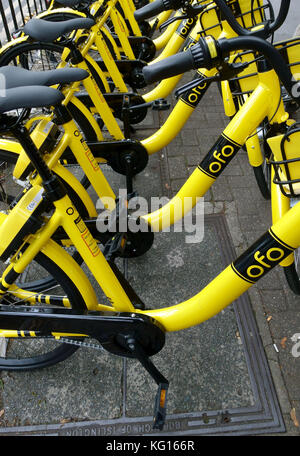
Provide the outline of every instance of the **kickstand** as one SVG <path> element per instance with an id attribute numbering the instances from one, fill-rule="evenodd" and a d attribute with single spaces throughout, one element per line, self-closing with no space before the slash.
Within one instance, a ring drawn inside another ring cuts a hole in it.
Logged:
<path id="1" fill-rule="evenodd" d="M 167 395 L 169 384 L 168 380 L 161 374 L 146 354 L 144 350 L 140 344 L 133 337 L 127 339 L 127 346 L 136 359 L 138 359 L 143 366 L 155 381 L 158 385 L 158 388 L 155 401 L 154 412 L 154 418 L 153 429 L 157 429 L 162 430 L 165 422 L 166 414 Z"/>

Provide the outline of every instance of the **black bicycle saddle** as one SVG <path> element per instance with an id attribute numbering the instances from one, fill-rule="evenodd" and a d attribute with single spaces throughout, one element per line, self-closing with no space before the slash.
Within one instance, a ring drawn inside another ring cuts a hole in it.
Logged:
<path id="1" fill-rule="evenodd" d="M 64 100 L 64 96 L 59 91 L 49 87 L 39 86 L 25 86 L 20 87 L 2 90 L 0 98 L 0 114 L 16 109 L 23 108 L 30 108 L 45 107 L 56 106 Z"/>
<path id="2" fill-rule="evenodd" d="M 24 86 L 49 86 L 57 84 L 65 84 L 82 80 L 88 77 L 89 75 L 87 71 L 77 68 L 66 68 L 44 71 L 30 71 L 20 67 L 10 66 L 5 66 L 0 68 L 0 77 L 4 78 L 4 84 L 6 89 Z"/>
<path id="3" fill-rule="evenodd" d="M 52 22 L 41 19 L 33 18 L 26 23 L 23 30 L 25 34 L 36 40 L 46 42 L 53 42 L 64 34 L 69 33 L 75 30 L 84 29 L 88 29 L 92 27 L 95 23 L 94 19 L 86 18 L 80 18 L 57 22 Z"/>

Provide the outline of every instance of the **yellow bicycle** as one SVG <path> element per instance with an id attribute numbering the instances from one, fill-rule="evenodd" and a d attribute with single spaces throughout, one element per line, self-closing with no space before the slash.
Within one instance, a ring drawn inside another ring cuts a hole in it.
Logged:
<path id="1" fill-rule="evenodd" d="M 300 205 L 296 205 L 287 212 L 259 239 L 200 292 L 186 301 L 169 307 L 146 309 L 134 305 L 134 299 L 130 299 L 68 195 L 39 153 L 23 125 L 13 117 L 6 116 L 1 118 L 2 129 L 11 131 L 20 142 L 38 174 L 39 185 L 32 179 L 30 188 L 8 214 L 1 214 L 0 240 L 0 255 L 7 263 L 1 279 L 0 293 L 2 297 L 0 315 L 1 337 L 11 339 L 5 354 L 0 360 L 0 369 L 31 369 L 55 363 L 69 355 L 64 344 L 59 347 L 59 353 L 46 343 L 68 342 L 76 347 L 88 337 L 98 340 L 107 351 L 120 356 L 133 357 L 139 360 L 159 386 L 154 411 L 154 428 L 162 429 L 165 421 L 168 381 L 156 368 L 150 358 L 161 350 L 164 345 L 166 332 L 177 331 L 199 324 L 215 315 L 246 291 L 275 267 L 283 263 L 300 245 L 300 237 L 298 227 L 300 216 Z M 257 37 L 246 36 L 225 40 L 202 39 L 168 67 L 167 75 L 199 67 L 214 67 L 228 57 L 230 53 L 243 49 L 257 51 L 266 57 L 259 73 L 259 84 L 225 130 L 213 149 L 201 163 L 179 195 L 197 196 L 195 181 L 202 181 L 202 190 L 210 186 L 230 162 L 246 139 L 267 115 L 271 124 L 276 122 L 284 124 L 288 119 L 283 107 L 279 78 L 292 98 L 300 105 L 298 86 L 289 68 L 280 54 L 269 42 Z M 57 106 L 63 102 L 63 96 L 53 89 L 45 87 L 7 89 L 5 97 L 0 100 L 0 111 L 1 115 L 13 109 L 52 105 Z M 63 290 L 60 296 L 50 293 L 37 293 L 22 289 L 17 281 L 18 277 L 33 260 L 52 273 Z M 108 304 L 99 304 L 94 291 L 82 269 L 55 241 L 55 236 L 60 226 L 75 246 L 107 297 Z M 13 355 L 14 339 L 29 343 L 27 349 L 43 340 L 41 351 L 30 356 L 23 354 L 16 359 Z M 157 216 L 141 217 L 152 226 Z M 185 211 L 173 211 L 172 222 Z M 284 187 L 294 183 L 285 180 L 284 174 L 281 183 Z M 269 140 L 270 147 L 279 140 L 275 137 Z M 288 164 L 293 169 L 294 158 Z M 175 200 L 170 203 L 175 210 Z M 163 228 L 162 218 L 158 228 Z M 276 162 L 282 171 L 281 165 L 280 160 Z M 158 77 L 158 70 L 154 67 L 155 72 Z"/>

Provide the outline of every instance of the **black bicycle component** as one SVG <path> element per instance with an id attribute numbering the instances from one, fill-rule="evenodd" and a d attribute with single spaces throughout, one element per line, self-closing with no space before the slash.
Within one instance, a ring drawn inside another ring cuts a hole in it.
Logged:
<path id="1" fill-rule="evenodd" d="M 159 14 L 164 11 L 172 10 L 176 10 L 188 2 L 185 0 L 156 0 L 138 9 L 134 12 L 134 16 L 137 22 L 139 23 L 147 19 L 149 19 Z"/>
<path id="2" fill-rule="evenodd" d="M 130 350 L 120 342 L 119 335 L 127 335 L 136 339 L 141 345 L 147 356 L 152 356 L 156 354 L 163 348 L 165 341 L 165 333 L 161 325 L 154 319 L 145 315 L 130 313 L 116 313 L 107 315 L 103 312 L 76 311 L 71 309 L 61 308 L 33 307 L 20 306 L 7 308 L 5 305 L 0 305 L 1 328 L 9 330 L 20 328 L 25 331 L 29 330 L 35 332 L 37 336 L 50 336 L 52 332 L 59 332 L 77 334 L 84 334 L 99 341 L 104 348 L 111 353 L 125 357 L 133 358 L 134 356 Z"/>
<path id="3" fill-rule="evenodd" d="M 146 87 L 146 84 L 142 72 L 143 67 L 148 64 L 144 61 L 136 59 L 137 60 L 129 60 L 125 59 L 123 60 L 114 60 L 124 80 L 124 82 L 134 89 L 138 89 Z M 95 61 L 100 68 L 104 71 L 106 71 L 106 68 L 104 64 L 103 60 L 95 59 Z"/>
<path id="4" fill-rule="evenodd" d="M 0 305 L 1 328 L 7 330 L 22 329 L 23 334 L 35 332 L 38 337 L 46 337 L 59 332 L 75 334 L 84 334 L 99 341 L 103 348 L 112 354 L 124 357 L 137 359 L 159 386 L 155 401 L 154 420 L 154 429 L 162 429 L 165 421 L 167 392 L 169 383 L 153 364 L 149 357 L 158 353 L 163 347 L 165 343 L 165 332 L 162 326 L 152 318 L 145 315 L 133 313 L 116 313 L 107 315 L 103 312 L 89 311 L 82 311 L 63 308 L 30 307 L 20 306 L 15 307 Z"/>
<path id="5" fill-rule="evenodd" d="M 154 365 L 146 354 L 141 344 L 135 338 L 129 337 L 126 335 L 123 339 L 126 345 L 136 359 L 138 359 L 143 366 L 151 376 L 158 385 L 158 388 L 155 400 L 154 413 L 153 425 L 153 429 L 157 429 L 162 430 L 164 425 L 166 416 L 167 394 L 169 385 L 168 381 Z"/>
<path id="6" fill-rule="evenodd" d="M 117 256 L 125 258 L 136 258 L 146 253 L 152 246 L 154 239 L 154 234 L 151 230 L 151 228 L 142 218 L 134 216 L 130 207 L 130 200 L 134 199 L 137 195 L 135 192 L 126 194 L 126 197 L 120 197 L 116 199 L 116 207 L 110 214 L 106 224 L 107 228 L 105 235 L 111 235 L 112 238 L 119 234 L 124 234 L 124 240 L 117 245 L 117 238 L 112 242 L 109 240 L 110 245 L 114 244 L 115 251 Z M 96 232 L 94 238 L 98 239 Z M 92 228 L 92 234 L 94 231 Z"/>
<path id="7" fill-rule="evenodd" d="M 50 86 L 58 84 L 67 84 L 78 81 L 82 81 L 89 76 L 87 71 L 77 68 L 64 68 L 52 70 L 38 71 L 30 71 L 21 67 L 8 65 L 0 68 L 0 75 L 6 80 L 6 89 L 25 86 Z"/>
<path id="8" fill-rule="evenodd" d="M 300 105 L 300 99 L 298 91 L 293 89 L 298 86 L 298 82 L 294 78 L 289 67 L 280 53 L 272 44 L 265 40 L 254 36 L 246 36 L 229 39 L 221 39 L 216 42 L 216 50 L 222 62 L 227 57 L 228 57 L 231 52 L 243 49 L 255 51 L 265 56 L 265 57 L 272 67 L 290 96 Z"/>
<path id="9" fill-rule="evenodd" d="M 105 245 L 104 248 L 103 253 L 107 261 L 111 261 L 118 257 L 122 256 L 123 250 L 124 252 L 125 242 L 126 242 L 124 233 L 118 233 L 112 237 Z"/>
<path id="10" fill-rule="evenodd" d="M 130 156 L 132 160 L 132 165 L 131 172 L 133 176 L 139 173 L 145 169 L 148 163 L 149 157 L 147 151 L 139 141 L 126 139 L 128 140 L 97 142 L 87 142 L 93 154 L 96 158 L 100 157 L 106 160 L 113 170 L 123 175 L 126 175 L 127 169 L 126 161 L 128 156 Z"/>
<path id="11" fill-rule="evenodd" d="M 170 383 L 162 382 L 159 385 L 157 392 L 155 401 L 154 414 L 154 420 L 153 429 L 157 429 L 162 430 L 165 423 L 166 415 L 167 395 L 169 384 Z"/>
<path id="12" fill-rule="evenodd" d="M 143 36 L 147 36 L 152 39 L 153 36 L 156 30 L 159 20 L 160 19 L 156 18 L 151 26 L 150 23 L 146 21 L 143 21 L 139 23 L 139 27 Z"/>
<path id="13" fill-rule="evenodd" d="M 131 213 L 129 208 L 129 213 L 125 215 L 123 231 L 125 241 L 123 246 L 119 249 L 115 249 L 116 243 L 112 246 L 113 254 L 111 257 L 129 258 L 136 258 L 145 254 L 152 247 L 154 239 L 154 234 L 149 226 L 142 219 L 134 217 Z M 94 218 L 84 219 L 84 222 L 93 238 L 103 245 L 108 247 L 113 244 L 112 239 L 119 233 L 118 230 L 119 225 L 116 217 L 113 224 L 112 219 L 116 215 L 112 214 L 107 223 L 107 228 L 105 232 L 99 231 L 98 218 Z M 59 227 L 52 237 L 59 244 L 64 245 L 64 241 L 68 239 L 68 237 L 63 229 Z M 133 226 L 137 227 L 137 231 L 130 231 L 132 225 Z"/>
<path id="14" fill-rule="evenodd" d="M 213 58 L 209 46 L 215 41 L 212 37 L 199 39 L 199 42 L 187 50 L 176 54 L 151 65 L 149 65 L 143 68 L 143 73 L 145 80 L 148 84 L 186 72 L 193 69 L 204 68 L 213 68 L 215 65 L 215 58 Z"/>
<path id="15" fill-rule="evenodd" d="M 162 24 L 159 28 L 160 32 L 161 32 L 172 23 L 179 20 L 183 20 L 187 19 L 196 18 L 206 7 L 206 5 L 199 5 L 201 4 L 196 5 L 192 5 L 187 1 L 183 7 L 181 9 L 184 14 L 181 16 L 175 16 L 169 19 Z"/>
<path id="16" fill-rule="evenodd" d="M 129 36 L 128 39 L 130 45 L 137 59 L 138 60 L 142 60 L 146 62 L 151 61 L 154 57 L 156 53 L 156 48 L 154 43 L 149 37 L 145 36 Z M 118 35 L 112 33 L 112 36 L 119 47 L 121 44 Z"/>
<path id="17" fill-rule="evenodd" d="M 196 44 L 187 50 L 144 68 L 143 72 L 146 82 L 150 83 L 174 76 L 197 68 L 209 68 L 217 67 L 229 56 L 231 52 L 242 50 L 248 50 L 255 51 L 262 55 L 264 55 L 275 71 L 289 95 L 300 105 L 300 97 L 297 89 L 298 83 L 294 78 L 289 67 L 280 53 L 272 44 L 265 40 L 254 36 L 242 36 L 236 38 L 216 40 L 212 37 L 201 38 Z"/>
<path id="18" fill-rule="evenodd" d="M 150 108 L 153 110 L 160 111 L 164 111 L 169 109 L 170 108 L 170 104 L 166 99 L 162 98 L 158 99 L 157 99 L 150 102 L 144 103 L 140 105 L 132 106 L 130 108 L 132 111 L 141 109 L 142 108 L 152 107 Z"/>
<path id="19" fill-rule="evenodd" d="M 38 86 L 31 86 L 10 88 L 5 90 L 5 96 L 0 97 L 0 115 L 13 110 L 17 109 L 26 108 L 49 107 L 57 105 L 63 101 L 64 97 L 60 92 L 50 87 Z M 4 123 L 1 122 L 0 128 L 2 132 L 6 128 Z"/>
<path id="20" fill-rule="evenodd" d="M 141 8 L 149 3 L 149 0 L 133 0 L 133 2 L 135 6 L 136 10 Z"/>
<path id="21" fill-rule="evenodd" d="M 57 22 L 48 21 L 41 19 L 34 18 L 29 20 L 24 27 L 23 31 L 27 35 L 36 40 L 44 42 L 52 42 L 62 36 L 75 30 L 84 29 L 90 29 L 95 23 L 94 19 L 89 18 L 85 18 L 81 17 L 81 18 Z"/>
<path id="22" fill-rule="evenodd" d="M 209 77 L 199 77 L 194 79 L 188 83 L 181 87 L 176 90 L 174 94 L 177 99 L 183 95 L 183 94 L 204 83 L 218 81 L 223 81 L 228 80 L 239 74 L 239 73 L 243 71 L 249 66 L 249 62 L 241 63 L 234 63 L 230 64 L 224 61 L 218 68 L 218 72 L 215 76 Z"/>
<path id="23" fill-rule="evenodd" d="M 113 261 L 109 262 L 111 268 L 116 276 L 122 287 L 126 293 L 126 294 L 135 308 L 142 310 L 145 310 L 146 307 L 144 303 L 140 297 L 138 296 L 136 292 L 125 277 L 124 275 L 119 269 Z"/>
<path id="24" fill-rule="evenodd" d="M 234 31 L 240 36 L 254 36 L 266 39 L 274 33 L 277 29 L 281 27 L 285 20 L 289 11 L 290 5 L 290 0 L 281 0 L 280 10 L 276 19 L 272 24 L 270 21 L 265 22 L 262 28 L 257 28 L 253 31 L 248 30 L 244 28 L 238 23 L 231 10 L 224 0 L 216 0 L 215 3 L 221 11 L 223 15 L 226 19 Z"/>
<path id="25" fill-rule="evenodd" d="M 147 85 L 144 78 L 142 70 L 145 65 L 144 62 L 143 64 L 133 69 L 131 74 L 127 76 L 125 74 L 124 79 L 124 81 L 131 85 L 131 87 L 135 88 L 136 89 L 141 89 L 146 87 Z M 141 62 L 140 60 L 136 60 L 136 62 Z"/>
<path id="26" fill-rule="evenodd" d="M 140 99 L 134 100 L 140 102 L 135 105 L 131 105 L 129 97 L 126 93 L 123 98 L 123 103 L 121 113 L 119 114 L 120 118 L 124 123 L 124 132 L 125 138 L 130 138 L 130 128 L 131 124 L 135 124 L 141 122 L 146 117 L 149 107 L 153 110 L 160 111 L 164 111 L 170 109 L 170 104 L 163 98 L 148 102 L 146 104 L 141 96 Z"/>

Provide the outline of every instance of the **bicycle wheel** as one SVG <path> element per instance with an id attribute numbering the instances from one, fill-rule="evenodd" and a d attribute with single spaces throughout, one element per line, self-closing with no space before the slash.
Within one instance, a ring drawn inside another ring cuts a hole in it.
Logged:
<path id="1" fill-rule="evenodd" d="M 44 338 L 28 338 L 7 338 L 0 340 L 0 370 L 29 370 L 48 367 L 64 360 L 73 354 L 79 347 L 64 343 L 60 343 L 54 339 Z M 72 308 L 77 309 L 82 309 L 86 308 L 83 298 L 79 290 L 74 283 L 61 268 L 43 253 L 39 253 L 34 262 L 39 271 L 44 270 L 55 279 L 56 285 L 49 290 L 47 295 L 58 305 L 63 305 L 63 299 L 67 298 Z M 18 301 L 8 293 L 1 302 L 1 304 L 11 306 L 24 305 L 24 301 Z"/>
<path id="2" fill-rule="evenodd" d="M 300 248 L 299 248 L 294 251 L 294 261 L 290 266 L 286 267 L 283 268 L 285 277 L 288 285 L 291 291 L 296 295 L 300 295 Z M 299 203 L 299 200 L 291 198 L 290 203 L 290 207 L 293 207 L 294 205 Z"/>
<path id="3" fill-rule="evenodd" d="M 284 270 L 284 274 L 288 285 L 292 292 L 297 295 L 300 295 L 300 281 L 299 270 L 300 264 L 299 266 L 300 256 L 299 249 L 297 249 L 294 253 L 295 258 L 295 262 L 291 265 L 283 268 Z"/>
<path id="4" fill-rule="evenodd" d="M 271 166 L 269 162 L 272 152 L 267 142 L 267 138 L 266 134 L 267 128 L 267 123 L 264 121 L 260 129 L 260 133 L 262 136 L 260 140 L 260 144 L 264 159 L 262 165 L 257 167 L 253 167 L 255 178 L 260 191 L 263 197 L 267 200 L 271 200 Z"/>
<path id="5" fill-rule="evenodd" d="M 266 158 L 265 158 L 263 163 L 261 166 L 257 167 L 253 167 L 253 169 L 256 181 L 260 191 L 262 195 L 266 200 L 270 200 L 271 198 L 270 183 L 271 175 L 270 166 Z"/>

